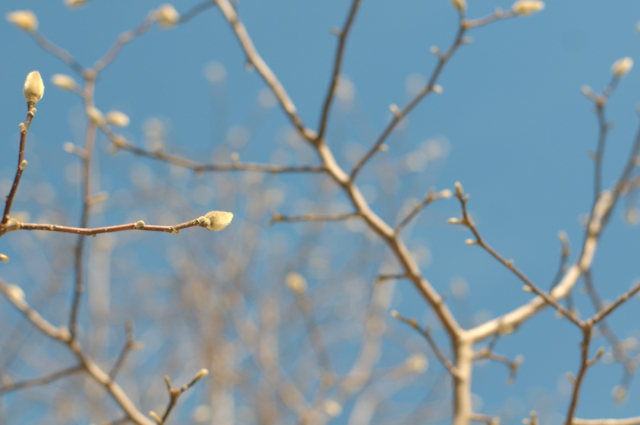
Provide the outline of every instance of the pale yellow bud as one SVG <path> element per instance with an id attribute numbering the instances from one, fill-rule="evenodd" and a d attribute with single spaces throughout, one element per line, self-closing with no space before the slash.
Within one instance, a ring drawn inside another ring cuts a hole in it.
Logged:
<path id="1" fill-rule="evenodd" d="M 68 75 L 62 74 L 54 74 L 51 78 L 52 83 L 59 88 L 65 90 L 71 91 L 76 89 L 77 85 L 74 79 Z"/>
<path id="2" fill-rule="evenodd" d="M 455 9 L 457 9 L 460 13 L 464 13 L 466 9 L 467 5 L 466 0 L 450 0 Z"/>
<path id="3" fill-rule="evenodd" d="M 125 127 L 129 125 L 130 121 L 129 117 L 125 114 L 119 111 L 109 111 L 105 117 L 107 122 L 115 126 L 121 127 Z"/>
<path id="4" fill-rule="evenodd" d="M 98 126 L 101 126 L 105 124 L 105 119 L 103 115 L 100 110 L 99 111 L 96 107 L 90 106 L 92 107 L 87 108 L 86 112 L 89 118 L 92 123 Z"/>
<path id="5" fill-rule="evenodd" d="M 29 10 L 21 10 L 19 11 L 11 12 L 6 14 L 6 19 L 21 29 L 30 32 L 37 30 L 38 25 L 38 21 L 35 15 Z"/>
<path id="6" fill-rule="evenodd" d="M 5 262 L 3 263 L 8 263 L 10 260 L 8 256 L 4 254 L 1 254 L 0 252 L 0 261 Z"/>
<path id="7" fill-rule="evenodd" d="M 285 281 L 288 288 L 295 293 L 300 294 L 305 292 L 307 288 L 307 282 L 305 278 L 300 274 L 295 272 L 291 272 L 285 277 Z"/>
<path id="8" fill-rule="evenodd" d="M 513 13 L 524 16 L 533 14 L 539 12 L 545 8 L 545 4 L 543 1 L 529 0 L 519 0 L 514 3 L 512 7 Z"/>
<path id="9" fill-rule="evenodd" d="M 406 359 L 405 364 L 407 368 L 410 372 L 419 373 L 417 374 L 423 373 L 427 370 L 428 366 L 428 360 L 424 355 L 420 354 L 414 354 Z"/>
<path id="10" fill-rule="evenodd" d="M 203 378 L 209 375 L 209 370 L 205 368 L 203 368 L 195 375 L 194 380 L 198 380 Z"/>
<path id="11" fill-rule="evenodd" d="M 159 25 L 164 28 L 168 28 L 173 26 L 179 21 L 180 17 L 179 13 L 175 9 L 171 4 L 165 4 L 160 7 L 157 12 L 157 20 Z"/>
<path id="12" fill-rule="evenodd" d="M 233 214 L 229 212 L 219 211 L 212 211 L 205 214 L 205 217 L 209 219 L 210 223 L 207 227 L 208 230 L 219 231 L 223 229 L 228 226 L 231 222 L 233 218 Z"/>
<path id="13" fill-rule="evenodd" d="M 440 192 L 438 195 L 440 198 L 447 199 L 451 197 L 452 195 L 452 193 L 450 189 L 445 189 L 441 191 Z"/>
<path id="14" fill-rule="evenodd" d="M 42 98 L 44 90 L 44 85 L 41 77 L 39 71 L 31 71 L 27 76 L 24 86 L 24 96 L 27 102 L 31 102 L 36 103 Z"/>
<path id="15" fill-rule="evenodd" d="M 64 0 L 65 5 L 71 8 L 78 8 L 83 6 L 86 5 L 86 0 Z"/>
<path id="16" fill-rule="evenodd" d="M 437 94 L 441 94 L 443 91 L 443 90 L 442 86 L 438 85 L 434 85 L 433 88 L 433 92 Z"/>
<path id="17" fill-rule="evenodd" d="M 618 78 L 624 77 L 631 69 L 633 66 L 633 60 L 629 57 L 625 57 L 614 62 L 612 66 L 611 71 L 614 76 Z"/>
<path id="18" fill-rule="evenodd" d="M 323 409 L 327 415 L 331 417 L 335 417 L 339 416 L 342 412 L 342 406 L 337 402 L 333 400 L 329 399 L 324 402 L 324 404 Z"/>
<path id="19" fill-rule="evenodd" d="M 145 222 L 142 220 L 138 220 L 134 225 L 134 226 L 136 229 L 140 229 L 144 227 L 145 226 Z"/>

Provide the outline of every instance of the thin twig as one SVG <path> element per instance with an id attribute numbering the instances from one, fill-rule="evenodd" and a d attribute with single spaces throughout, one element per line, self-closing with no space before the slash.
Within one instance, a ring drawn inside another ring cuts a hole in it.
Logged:
<path id="1" fill-rule="evenodd" d="M 35 103 L 33 102 L 27 102 L 28 111 L 25 123 L 21 123 L 20 127 L 21 133 L 17 168 L 13 183 L 9 194 L 6 198 L 4 213 L 0 225 L 0 236 L 2 236 L 6 231 L 5 225 L 7 224 L 11 210 L 12 204 L 18 188 L 21 178 L 21 176 L 26 165 L 24 161 L 24 156 L 27 134 L 33 118 L 36 112 Z"/>
<path id="2" fill-rule="evenodd" d="M 154 412 L 150 412 L 150 414 L 156 421 L 158 425 L 164 424 L 168 416 L 175 405 L 179 396 L 185 391 L 196 383 L 196 382 L 205 377 L 210 373 L 207 369 L 201 369 L 194 377 L 190 382 L 180 387 L 176 388 L 172 388 L 170 380 L 168 376 L 165 376 L 165 382 L 170 396 L 170 400 L 168 405 L 164 414 L 160 417 L 156 414 Z"/>
<path id="3" fill-rule="evenodd" d="M 458 370 L 439 348 L 433 339 L 429 328 L 425 329 L 422 328 L 415 319 L 408 319 L 393 309 L 391 316 L 400 321 L 408 325 L 420 333 L 427 341 L 429 345 L 438 358 L 451 374 L 451 375 L 459 379 L 459 374 Z"/>
<path id="4" fill-rule="evenodd" d="M 470 244 L 476 244 L 480 246 L 488 252 L 492 256 L 507 268 L 513 272 L 532 292 L 541 297 L 548 303 L 553 306 L 564 316 L 578 326 L 580 326 L 580 321 L 573 313 L 558 303 L 557 300 L 542 290 L 536 285 L 521 271 L 513 265 L 513 260 L 507 260 L 485 242 L 468 213 L 466 205 L 468 199 L 468 195 L 463 195 L 461 184 L 456 183 L 456 192 L 455 197 L 460 201 L 462 213 L 462 219 L 451 221 L 452 224 L 458 224 L 468 227 L 475 237 L 475 241 L 470 239 Z"/>
<path id="5" fill-rule="evenodd" d="M 70 67 L 74 71 L 83 78 L 86 76 L 86 70 L 70 53 L 51 42 L 47 39 L 39 32 L 36 30 L 30 33 L 39 46 L 51 54 L 57 57 Z"/>
<path id="6" fill-rule="evenodd" d="M 121 368 L 124 364 L 126 360 L 127 355 L 133 350 L 140 348 L 141 344 L 136 342 L 134 337 L 133 326 L 133 321 L 128 320 L 126 324 L 126 342 L 122 350 L 118 359 L 113 367 L 109 373 L 109 376 L 113 381 Z"/>
<path id="7" fill-rule="evenodd" d="M 53 224 L 23 223 L 18 223 L 19 228 L 16 230 L 31 230 L 69 233 L 87 236 L 94 236 L 100 234 L 135 230 L 161 232 L 177 234 L 180 230 L 200 225 L 197 219 L 171 226 L 155 225 L 148 225 L 141 221 L 130 223 L 117 225 L 92 228 L 88 228 L 64 226 Z"/>
<path id="8" fill-rule="evenodd" d="M 414 207 L 400 222 L 395 228 L 394 230 L 396 234 L 399 234 L 404 227 L 415 217 L 424 209 L 433 202 L 440 199 L 448 199 L 451 195 L 451 190 L 444 190 L 438 193 L 437 193 L 431 188 L 428 193 L 425 197 L 421 203 L 416 201 Z"/>
<path id="9" fill-rule="evenodd" d="M 338 48 L 336 53 L 330 86 L 323 105 L 319 128 L 317 135 L 317 142 L 323 139 L 327 127 L 330 107 L 339 83 L 340 73 L 346 42 L 347 39 L 358 9 L 361 3 L 361 0 L 353 0 L 347 19 L 342 29 L 338 35 L 339 39 Z"/>
<path id="10" fill-rule="evenodd" d="M 311 221 L 339 221 L 357 218 L 361 218 L 359 214 L 355 213 L 345 214 L 310 214 L 298 216 L 288 216 L 282 215 L 276 212 L 272 212 L 272 219 L 267 223 L 270 225 L 280 222 L 288 222 Z"/>
<path id="11" fill-rule="evenodd" d="M 23 389 L 47 384 L 60 378 L 71 375 L 84 370 L 84 366 L 75 366 L 75 367 L 64 369 L 39 378 L 35 378 L 14 383 L 10 383 L 1 387 L 0 388 L 0 395 L 6 393 Z"/>
<path id="12" fill-rule="evenodd" d="M 278 79 L 257 51 L 245 27 L 239 18 L 235 10 L 228 0 L 215 0 L 220 9 L 233 30 L 247 56 L 248 60 L 255 68 L 272 90 L 286 114 L 301 136 L 310 143 L 316 139 L 316 133 L 305 126 L 293 102 Z"/>
<path id="13" fill-rule="evenodd" d="M 280 173 L 289 173 L 302 172 L 319 173 L 325 171 L 324 167 L 308 165 L 306 166 L 290 166 L 269 164 L 251 163 L 240 162 L 237 158 L 233 157 L 231 164 L 206 164 L 163 152 L 159 150 L 152 151 L 140 148 L 128 142 L 121 136 L 114 133 L 109 126 L 105 125 L 100 127 L 101 129 L 113 143 L 115 148 L 129 151 L 136 155 L 158 160 L 175 165 L 190 169 L 196 172 L 221 172 L 244 171 L 271 173 L 275 174 Z"/>

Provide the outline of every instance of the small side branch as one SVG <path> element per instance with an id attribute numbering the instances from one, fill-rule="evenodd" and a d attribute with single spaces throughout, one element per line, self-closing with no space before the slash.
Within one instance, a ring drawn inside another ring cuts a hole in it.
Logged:
<path id="1" fill-rule="evenodd" d="M 205 377 L 210 373 L 207 369 L 201 369 L 194 377 L 190 382 L 180 387 L 176 388 L 172 388 L 170 380 L 168 376 L 165 376 L 165 382 L 170 396 L 170 400 L 165 412 L 161 417 L 153 411 L 150 412 L 150 416 L 155 420 L 158 425 L 164 424 L 169 415 L 171 411 L 175 405 L 180 395 L 195 384 L 196 382 Z"/>
<path id="2" fill-rule="evenodd" d="M 330 107 L 339 83 L 340 73 L 346 42 L 347 39 L 358 9 L 361 3 L 361 0 L 353 0 L 353 2 L 346 22 L 342 30 L 338 33 L 339 41 L 334 64 L 331 83 L 323 107 L 316 143 L 323 139 L 327 126 Z"/>
<path id="3" fill-rule="evenodd" d="M 56 232 L 69 233 L 88 236 L 95 236 L 104 233 L 110 233 L 135 230 L 149 231 L 170 233 L 174 234 L 178 234 L 180 230 L 191 227 L 200 226 L 198 219 L 193 220 L 172 226 L 148 225 L 141 221 L 125 224 L 92 228 L 85 228 L 66 226 L 51 224 L 23 223 L 17 223 L 17 230 L 32 230 Z"/>
<path id="4" fill-rule="evenodd" d="M 84 370 L 84 366 L 75 366 L 75 367 L 64 369 L 39 378 L 35 378 L 14 383 L 10 383 L 1 387 L 0 388 L 0 395 L 10 392 L 47 384 L 56 380 L 76 373 Z"/>
<path id="5" fill-rule="evenodd" d="M 433 339 L 429 328 L 424 329 L 423 330 L 415 319 L 409 319 L 403 316 L 395 310 L 391 311 L 391 316 L 400 321 L 410 326 L 422 335 L 427 341 L 429 345 L 439 359 L 453 377 L 460 378 L 458 370 L 439 348 Z"/>
<path id="6" fill-rule="evenodd" d="M 524 273 L 514 266 L 513 260 L 507 260 L 485 242 L 478 231 L 473 221 L 468 213 L 466 204 L 470 195 L 464 195 L 462 187 L 460 183 L 456 181 L 456 192 L 454 196 L 460 201 L 462 213 L 462 219 L 453 218 L 449 220 L 450 224 L 462 225 L 468 228 L 475 236 L 475 240 L 471 239 L 466 240 L 468 245 L 479 245 L 498 261 L 511 271 L 523 282 L 529 290 L 542 298 L 549 304 L 556 308 L 561 314 L 581 328 L 580 320 L 570 311 L 558 303 L 558 301 L 535 285 Z"/>
<path id="7" fill-rule="evenodd" d="M 135 341 L 133 329 L 133 322 L 129 320 L 126 324 L 126 342 L 116 363 L 112 369 L 109 373 L 110 380 L 114 380 L 117 374 L 126 361 L 127 356 L 131 351 L 141 349 L 143 344 Z"/>
<path id="8" fill-rule="evenodd" d="M 432 189 L 431 189 L 425 197 L 422 202 L 416 202 L 413 208 L 400 222 L 395 228 L 394 231 L 397 235 L 408 224 L 424 209 L 433 202 L 440 199 L 445 199 L 450 198 L 452 194 L 450 190 L 446 189 L 442 191 L 437 193 Z"/>
<path id="9" fill-rule="evenodd" d="M 339 221 L 358 218 L 361 218 L 360 214 L 355 213 L 347 214 L 337 214 L 333 215 L 329 214 L 310 214 L 299 216 L 288 216 L 282 215 L 274 211 L 270 214 L 272 214 L 272 219 L 268 223 L 268 225 L 272 225 L 276 223 L 283 222 L 317 221 Z"/>

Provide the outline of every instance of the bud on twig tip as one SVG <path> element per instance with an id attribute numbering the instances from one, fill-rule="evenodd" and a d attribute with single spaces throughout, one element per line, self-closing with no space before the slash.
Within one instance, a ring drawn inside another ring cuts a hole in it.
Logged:
<path id="1" fill-rule="evenodd" d="M 44 90 L 44 85 L 41 77 L 39 71 L 32 71 L 27 75 L 24 86 L 24 96 L 27 102 L 35 104 L 42 98 Z"/>

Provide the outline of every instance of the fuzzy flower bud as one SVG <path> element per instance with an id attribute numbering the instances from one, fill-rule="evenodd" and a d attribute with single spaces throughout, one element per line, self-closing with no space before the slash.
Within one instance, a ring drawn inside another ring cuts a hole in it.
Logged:
<path id="1" fill-rule="evenodd" d="M 229 212 L 219 211 L 212 211 L 205 214 L 205 218 L 209 219 L 209 224 L 206 228 L 213 231 L 219 231 L 223 229 L 228 226 L 231 222 L 233 218 L 233 214 Z"/>
<path id="2" fill-rule="evenodd" d="M 92 123 L 98 126 L 101 126 L 105 124 L 105 119 L 101 111 L 95 107 L 92 106 L 88 108 L 86 112 L 89 118 Z"/>
<path id="3" fill-rule="evenodd" d="M 197 373 L 194 377 L 194 381 L 201 379 L 209 375 L 209 370 L 205 368 L 204 368 L 197 372 Z"/>
<path id="4" fill-rule="evenodd" d="M 38 21 L 35 15 L 32 11 L 28 10 L 22 10 L 18 11 L 12 12 L 6 14 L 6 19 L 15 25 L 19 28 L 25 31 L 32 32 L 37 30 L 38 25 Z"/>
<path id="5" fill-rule="evenodd" d="M 157 19 L 159 26 L 165 28 L 169 28 L 175 25 L 179 21 L 180 17 L 179 13 L 175 9 L 171 4 L 163 4 L 157 11 Z"/>
<path id="6" fill-rule="evenodd" d="M 4 254 L 1 254 L 0 252 L 0 261 L 5 262 L 3 263 L 8 263 L 10 260 L 8 256 Z"/>
<path id="7" fill-rule="evenodd" d="M 121 127 L 125 127 L 129 125 L 130 121 L 129 117 L 125 114 L 119 111 L 109 111 L 105 117 L 107 122 L 115 126 Z"/>
<path id="8" fill-rule="evenodd" d="M 457 9 L 460 13 L 464 13 L 466 10 L 467 5 L 466 0 L 450 0 L 455 9 Z"/>
<path id="9" fill-rule="evenodd" d="M 629 57 L 625 57 L 614 62 L 612 66 L 611 71 L 614 76 L 618 78 L 624 77 L 631 69 L 633 66 L 633 60 Z"/>
<path id="10" fill-rule="evenodd" d="M 425 372 L 428 367 L 428 360 L 424 355 L 420 354 L 414 354 L 406 359 L 405 364 L 408 370 L 411 372 L 420 374 Z"/>
<path id="11" fill-rule="evenodd" d="M 56 86 L 61 89 L 71 91 L 75 89 L 77 85 L 74 79 L 70 76 L 63 74 L 54 74 L 51 78 L 51 82 Z"/>
<path id="12" fill-rule="evenodd" d="M 24 96 L 27 102 L 31 102 L 36 103 L 42 98 L 44 90 L 44 85 L 41 77 L 39 71 L 31 71 L 27 76 L 24 86 Z"/>
<path id="13" fill-rule="evenodd" d="M 514 3 L 512 7 L 513 12 L 518 15 L 522 15 L 524 16 L 533 14 L 539 12 L 545 8 L 545 3 L 541 1 L 531 0 L 519 0 Z"/>

